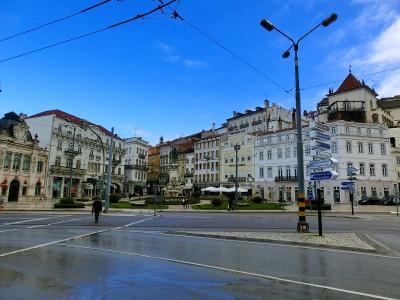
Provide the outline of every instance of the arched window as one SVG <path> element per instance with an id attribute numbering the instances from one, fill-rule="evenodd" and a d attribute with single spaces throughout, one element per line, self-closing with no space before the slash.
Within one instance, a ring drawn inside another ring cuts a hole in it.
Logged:
<path id="1" fill-rule="evenodd" d="M 378 123 L 379 122 L 379 118 L 378 113 L 377 115 L 376 113 L 372 115 L 372 123 Z"/>
<path id="2" fill-rule="evenodd" d="M 391 137 L 390 140 L 391 147 L 396 147 L 396 142 L 394 137 Z"/>
<path id="3" fill-rule="evenodd" d="M 39 182 L 37 182 L 35 186 L 35 196 L 39 196 L 41 192 L 41 183 Z"/>

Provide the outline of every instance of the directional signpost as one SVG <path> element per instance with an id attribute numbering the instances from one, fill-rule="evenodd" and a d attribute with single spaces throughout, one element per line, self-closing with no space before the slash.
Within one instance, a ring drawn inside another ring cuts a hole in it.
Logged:
<path id="1" fill-rule="evenodd" d="M 331 165 L 338 162 L 336 159 L 332 158 L 330 153 L 326 152 L 332 148 L 329 142 L 331 138 L 329 134 L 330 128 L 326 125 L 312 120 L 309 124 L 310 129 L 309 136 L 311 138 L 310 143 L 310 154 L 313 158 L 313 161 L 310 162 L 311 173 L 310 174 L 310 181 L 314 181 L 315 197 L 317 201 L 318 207 L 318 219 L 319 235 L 322 236 L 322 219 L 321 206 L 322 190 L 317 187 L 319 181 L 326 180 L 331 180 L 336 179 L 339 175 L 338 173 L 332 170 L 325 170 L 331 167 Z M 310 202 L 310 209 L 312 206 Z"/>

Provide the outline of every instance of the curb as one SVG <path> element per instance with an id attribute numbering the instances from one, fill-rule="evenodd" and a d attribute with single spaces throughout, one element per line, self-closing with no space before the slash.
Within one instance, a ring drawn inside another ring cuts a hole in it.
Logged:
<path id="1" fill-rule="evenodd" d="M 376 253 L 378 251 L 375 249 L 365 249 L 353 247 L 339 246 L 321 244 L 313 243 L 309 243 L 289 241 L 285 241 L 269 239 L 264 239 L 248 238 L 242 237 L 220 236 L 208 234 L 202 234 L 190 233 L 175 231 L 166 231 L 165 234 L 170 234 L 186 236 L 201 237 L 220 239 L 227 240 L 234 240 L 254 242 L 269 243 L 276 244 L 291 245 L 306 246 L 318 248 L 334 249 L 351 251 L 356 252 Z M 361 240 L 365 242 L 372 247 L 373 247 L 368 241 L 368 243 L 363 239 L 362 239 L 357 235 Z"/>

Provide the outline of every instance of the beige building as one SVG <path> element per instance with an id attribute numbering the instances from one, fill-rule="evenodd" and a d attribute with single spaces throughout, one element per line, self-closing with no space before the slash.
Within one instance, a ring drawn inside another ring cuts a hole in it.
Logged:
<path id="1" fill-rule="evenodd" d="M 240 133 L 238 134 L 228 134 L 221 137 L 220 142 L 221 161 L 220 166 L 220 181 L 222 186 L 229 187 L 234 187 L 235 177 L 235 160 L 236 154 L 234 148 L 235 144 L 240 146 L 240 150 L 238 150 L 238 181 L 239 187 L 250 190 L 254 190 L 254 142 L 255 138 L 253 135 L 245 133 Z"/>
<path id="2" fill-rule="evenodd" d="M 32 137 L 29 127 L 17 114 L 11 112 L 6 114 L 0 121 L 0 166 L 1 170 L 0 175 L 1 197 L 7 202 L 6 207 L 14 206 L 27 208 L 31 206 L 49 207 L 53 204 L 48 199 L 46 191 L 47 179 L 47 172 L 48 152 L 40 147 L 37 136 Z"/>

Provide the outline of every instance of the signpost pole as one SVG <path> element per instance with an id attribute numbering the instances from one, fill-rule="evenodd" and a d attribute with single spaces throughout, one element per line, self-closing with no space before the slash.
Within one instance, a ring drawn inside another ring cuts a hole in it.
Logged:
<path id="1" fill-rule="evenodd" d="M 317 194 L 317 198 L 318 216 L 318 226 L 319 236 L 322 236 L 322 215 L 321 198 L 321 191 L 319 187 L 317 190 L 316 196 Z"/>
<path id="2" fill-rule="evenodd" d="M 350 197 L 351 207 L 352 215 L 354 215 L 354 204 L 353 206 L 354 202 L 354 198 L 353 191 L 351 188 L 350 193 Z"/>

